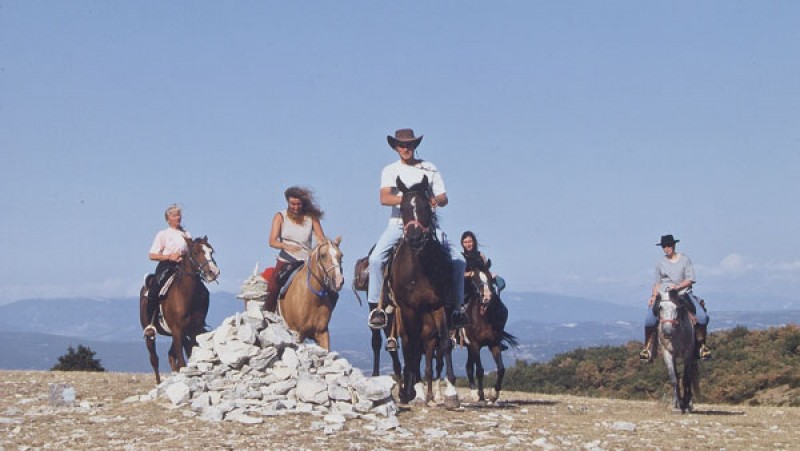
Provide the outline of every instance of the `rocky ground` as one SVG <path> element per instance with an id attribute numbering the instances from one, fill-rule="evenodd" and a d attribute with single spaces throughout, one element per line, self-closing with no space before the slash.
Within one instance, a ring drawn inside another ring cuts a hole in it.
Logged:
<path id="1" fill-rule="evenodd" d="M 462 407 L 455 410 L 427 406 L 401 407 L 397 415 L 400 427 L 377 431 L 376 423 L 359 419 L 348 420 L 341 431 L 326 434 L 320 426 L 320 418 L 304 413 L 265 418 L 262 424 L 245 424 L 227 421 L 215 422 L 202 419 L 188 407 L 175 407 L 165 398 L 144 402 L 132 402 L 130 398 L 149 393 L 154 387 L 154 378 L 148 374 L 0 371 L 0 449 L 180 449 L 202 447 L 208 449 L 346 449 L 458 448 L 493 449 L 635 449 L 795 449 L 800 440 L 800 409 L 697 404 L 694 414 L 673 413 L 664 402 L 640 402 L 511 392 L 502 394 L 499 405 L 469 403 L 467 391 L 461 391 Z M 49 396 L 53 384 L 66 384 L 74 389 L 75 400 L 72 406 L 57 406 Z"/>

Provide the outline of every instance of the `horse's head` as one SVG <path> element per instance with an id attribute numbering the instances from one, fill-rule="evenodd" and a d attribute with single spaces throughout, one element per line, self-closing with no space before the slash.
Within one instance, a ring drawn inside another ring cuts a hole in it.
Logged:
<path id="1" fill-rule="evenodd" d="M 344 282 L 342 267 L 342 261 L 343 255 L 340 249 L 341 237 L 338 237 L 334 240 L 327 239 L 317 245 L 311 254 L 311 261 L 315 266 L 309 274 L 312 272 L 322 286 L 323 291 L 340 291 Z"/>
<path id="2" fill-rule="evenodd" d="M 660 300 L 657 305 L 657 309 L 659 320 L 659 324 L 665 336 L 670 337 L 680 325 L 681 317 L 684 311 L 684 307 L 679 300 L 678 292 L 674 290 L 664 291 L 659 293 Z"/>
<path id="3" fill-rule="evenodd" d="M 410 187 L 406 186 L 398 176 L 396 180 L 398 189 L 403 194 L 400 209 L 404 227 L 404 240 L 414 248 L 421 248 L 432 235 L 435 225 L 436 217 L 431 205 L 432 193 L 427 176 L 424 176 L 422 181 Z"/>
<path id="4" fill-rule="evenodd" d="M 213 257 L 214 250 L 208 241 L 206 236 L 192 240 L 187 238 L 186 240 L 188 248 L 187 256 L 193 270 L 207 282 L 213 282 L 218 278 L 220 271 Z"/>
<path id="5" fill-rule="evenodd" d="M 492 282 L 492 276 L 488 269 L 476 269 L 472 271 L 472 275 L 469 279 L 473 292 L 469 296 L 480 302 L 480 311 L 481 315 L 485 314 L 486 310 L 489 306 L 496 295 Z"/>

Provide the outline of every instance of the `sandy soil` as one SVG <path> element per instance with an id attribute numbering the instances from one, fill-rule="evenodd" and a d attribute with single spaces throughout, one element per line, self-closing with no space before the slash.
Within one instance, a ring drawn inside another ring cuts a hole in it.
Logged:
<path id="1" fill-rule="evenodd" d="M 185 449 L 202 447 L 208 449 L 396 449 L 418 448 L 531 449 L 796 449 L 800 439 L 800 409 L 696 404 L 694 414 L 673 413 L 665 402 L 640 402 L 511 392 L 503 393 L 499 405 L 470 404 L 467 391 L 461 391 L 463 408 L 450 411 L 440 407 L 402 407 L 398 415 L 400 429 L 376 432 L 374 421 L 349 420 L 342 431 L 327 435 L 316 426 L 322 420 L 306 413 L 266 418 L 264 424 L 250 425 L 228 422 L 215 423 L 202 420 L 187 408 L 175 408 L 166 400 L 143 402 L 122 402 L 132 396 L 145 394 L 154 387 L 153 377 L 146 374 L 0 371 L 0 449 Z M 49 385 L 58 383 L 70 384 L 76 391 L 76 405 L 72 407 L 53 407 L 49 401 Z"/>

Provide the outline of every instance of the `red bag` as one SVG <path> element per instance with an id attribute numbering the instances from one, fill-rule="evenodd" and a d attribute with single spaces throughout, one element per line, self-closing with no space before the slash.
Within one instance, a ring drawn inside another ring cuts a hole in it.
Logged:
<path id="1" fill-rule="evenodd" d="M 274 267 L 268 267 L 262 272 L 261 276 L 265 281 L 269 281 L 272 277 L 273 271 L 274 271 Z"/>

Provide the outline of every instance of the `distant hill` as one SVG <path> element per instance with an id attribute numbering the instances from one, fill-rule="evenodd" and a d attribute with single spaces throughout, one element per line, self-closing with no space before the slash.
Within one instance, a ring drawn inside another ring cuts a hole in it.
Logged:
<path id="1" fill-rule="evenodd" d="M 61 299 L 29 299 L 0 306 L 0 335 L 4 344 L 0 349 L 0 369 L 49 369 L 70 345 L 74 347 L 80 344 L 91 347 L 107 370 L 149 372 L 150 368 L 138 320 L 138 300 L 132 297 L 109 299 L 67 298 Z M 641 339 L 643 310 L 595 300 L 541 293 L 509 292 L 502 296 L 510 311 L 508 331 L 518 337 L 521 347 L 503 353 L 507 365 L 519 360 L 530 362 L 545 362 L 560 353 L 583 347 L 615 345 Z M 369 331 L 366 324 L 367 307 L 359 304 L 350 290 L 344 289 L 331 321 L 331 346 L 354 365 L 365 370 L 372 369 L 372 355 Z M 800 309 L 772 312 L 712 312 L 712 330 L 742 325 L 756 329 L 789 323 L 800 323 Z M 243 303 L 232 293 L 213 293 L 207 323 L 215 329 L 223 319 L 243 309 Z M 166 348 L 168 344 L 167 336 L 157 340 L 162 372 L 167 370 Z M 454 357 L 457 373 L 463 374 L 465 351 L 457 350 Z M 385 374 L 390 368 L 387 354 L 382 353 L 382 370 Z M 483 351 L 488 371 L 494 368 L 488 353 Z"/>
<path id="2" fill-rule="evenodd" d="M 714 359 L 700 364 L 701 398 L 704 402 L 720 403 L 738 403 L 800 406 L 800 328 L 796 324 L 753 331 L 741 326 L 711 334 L 709 341 L 714 352 Z M 639 342 L 630 342 L 625 345 L 576 349 L 556 356 L 548 363 L 518 363 L 507 370 L 504 389 L 553 394 L 567 394 L 628 399 L 658 399 L 670 389 L 665 366 L 660 356 L 651 365 L 638 362 Z"/>

